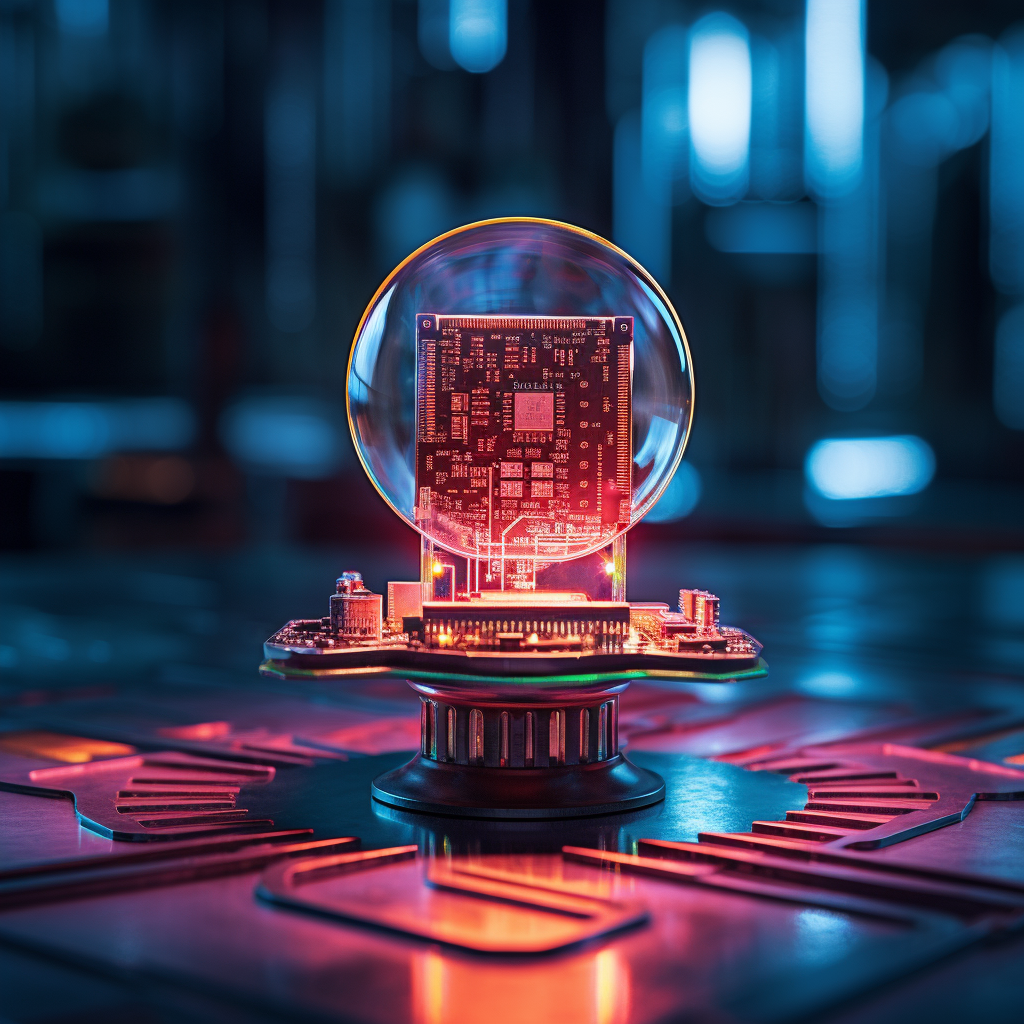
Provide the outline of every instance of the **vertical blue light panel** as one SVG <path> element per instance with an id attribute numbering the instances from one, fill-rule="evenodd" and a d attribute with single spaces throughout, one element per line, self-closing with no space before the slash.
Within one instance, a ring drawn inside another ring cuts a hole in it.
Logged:
<path id="1" fill-rule="evenodd" d="M 806 50 L 805 105 L 805 176 L 809 190 L 818 198 L 827 198 L 846 194 L 858 183 L 862 169 L 865 96 L 864 0 L 807 0 L 805 45 Z"/>
<path id="2" fill-rule="evenodd" d="M 818 389 L 827 405 L 842 412 L 864 408 L 876 394 L 878 373 L 878 343 L 882 278 L 883 225 L 881 219 L 879 151 L 880 147 L 880 114 L 888 84 L 882 67 L 873 64 L 871 80 L 872 115 L 866 123 L 861 172 L 858 183 L 848 194 L 822 202 L 819 209 L 818 345 Z"/>
<path id="3" fill-rule="evenodd" d="M 613 240 L 638 261 L 662 284 L 669 284 L 671 268 L 671 234 L 672 208 L 668 200 L 669 193 L 667 188 L 653 195 L 644 178 L 641 151 L 641 117 L 637 111 L 623 115 L 616 126 L 614 140 L 613 187 Z"/>
<path id="4" fill-rule="evenodd" d="M 992 53 L 992 72 L 990 175 L 990 271 L 995 288 L 1007 294 L 1024 294 L 1024 28 L 1017 27 L 1004 35 Z"/>
<path id="5" fill-rule="evenodd" d="M 496 67 L 504 58 L 507 45 L 507 11 L 506 0 L 449 0 L 449 44 L 451 56 L 459 66 L 472 73 L 486 73 Z"/>
<path id="6" fill-rule="evenodd" d="M 1015 430 L 1024 430 L 1024 305 L 1018 305 L 1003 315 L 997 328 L 995 349 L 993 391 L 994 408 L 997 416 L 1004 425 Z"/>
<path id="7" fill-rule="evenodd" d="M 658 203 L 672 203 L 673 183 L 686 179 L 688 163 L 688 132 L 687 77 L 689 33 L 684 25 L 668 25 L 652 34 L 644 48 L 642 78 L 642 157 L 643 177 L 650 196 Z"/>
<path id="8" fill-rule="evenodd" d="M 690 38 L 688 108 L 691 152 L 690 177 L 694 193 L 705 202 L 716 205 L 727 205 L 742 198 L 748 186 L 752 95 L 751 51 L 748 32 L 738 20 L 727 14 L 715 13 L 706 16 L 694 25 Z"/>

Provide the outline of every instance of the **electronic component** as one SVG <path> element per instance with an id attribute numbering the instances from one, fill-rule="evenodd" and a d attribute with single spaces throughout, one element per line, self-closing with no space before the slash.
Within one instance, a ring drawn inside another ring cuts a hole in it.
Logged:
<path id="1" fill-rule="evenodd" d="M 631 466 L 631 354 L 634 320 L 630 317 L 468 317 L 422 313 L 417 316 L 416 524 L 443 544 L 483 559 L 558 558 L 606 543 L 630 524 Z"/>
<path id="2" fill-rule="evenodd" d="M 569 226 L 522 220 L 475 225 L 435 240 L 394 271 L 366 310 L 350 358 L 347 401 L 356 451 L 381 495 L 421 536 L 419 584 L 388 584 L 388 620 L 383 625 L 358 574 L 343 575 L 328 620 L 292 621 L 266 643 L 263 673 L 294 679 L 391 675 L 406 679 L 422 699 L 420 751 L 412 761 L 374 780 L 373 798 L 394 808 L 486 818 L 540 818 L 630 810 L 659 801 L 665 792 L 663 779 L 626 759 L 618 744 L 618 695 L 631 678 L 733 680 L 764 675 L 760 644 L 741 630 L 720 626 L 718 598 L 702 590 L 681 589 L 678 608 L 626 602 L 626 531 L 662 494 L 682 454 L 692 413 L 692 379 L 683 330 L 664 292 L 617 249 Z M 642 329 L 642 344 L 634 348 L 634 328 Z"/>
<path id="3" fill-rule="evenodd" d="M 382 637 L 382 596 L 371 592 L 365 587 L 360 572 L 346 571 L 337 579 L 336 592 L 330 599 L 330 630 L 336 636 L 344 640 L 365 641 L 380 641 Z"/>
<path id="4" fill-rule="evenodd" d="M 688 620 L 695 624 L 698 632 L 714 633 L 718 629 L 719 619 L 719 598 L 703 590 L 680 589 L 679 594 L 679 612 Z"/>
<path id="5" fill-rule="evenodd" d="M 422 587 L 419 581 L 404 582 L 390 581 L 387 588 L 388 602 L 388 626 L 396 632 L 402 632 L 402 624 L 404 619 L 408 617 L 418 617 L 422 615 Z"/>
<path id="6" fill-rule="evenodd" d="M 379 616 L 381 597 L 366 590 L 359 573 L 347 572 L 338 581 L 339 592 L 331 596 L 331 617 L 323 620 L 293 620 L 266 643 L 266 673 L 299 669 L 326 674 L 349 672 L 366 661 L 368 650 L 379 649 L 379 662 L 405 678 L 429 677 L 439 672 L 472 673 L 479 676 L 503 676 L 511 670 L 528 675 L 543 675 L 558 671 L 616 672 L 618 659 L 627 658 L 630 665 L 695 678 L 738 678 L 765 673 L 759 657 L 762 646 L 744 631 L 718 623 L 718 597 L 705 591 L 681 591 L 693 598 L 684 603 L 698 614 L 670 610 L 668 604 L 595 601 L 580 593 L 509 592 L 484 599 L 413 601 L 409 583 L 388 583 L 389 595 L 404 594 L 409 604 L 399 606 L 397 596 L 389 596 L 389 618 L 381 627 Z"/>

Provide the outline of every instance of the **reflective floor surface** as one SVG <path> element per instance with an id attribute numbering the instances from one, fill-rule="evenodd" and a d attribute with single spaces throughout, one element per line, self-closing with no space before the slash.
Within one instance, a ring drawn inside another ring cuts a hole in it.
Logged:
<path id="1" fill-rule="evenodd" d="M 939 555 L 847 546 L 659 546 L 648 539 L 630 547 L 629 598 L 670 602 L 681 585 L 719 593 L 723 618 L 764 642 L 769 678 L 734 684 L 633 685 L 622 698 L 620 729 L 632 760 L 666 778 L 666 802 L 631 814 L 556 822 L 478 822 L 395 811 L 370 800 L 370 780 L 407 759 L 419 738 L 418 699 L 402 681 L 289 684 L 257 676 L 262 641 L 288 618 L 320 616 L 339 571 L 359 568 L 373 590 L 415 573 L 415 551 L 261 549 L 231 554 L 7 556 L 0 566 L 0 1017 L 14 1021 L 139 1020 L 550 1021 L 867 1021 L 1019 1019 L 1024 889 L 1024 557 Z"/>

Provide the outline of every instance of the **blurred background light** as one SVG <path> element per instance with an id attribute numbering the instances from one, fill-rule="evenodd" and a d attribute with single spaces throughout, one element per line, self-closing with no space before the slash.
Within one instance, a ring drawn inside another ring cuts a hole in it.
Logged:
<path id="1" fill-rule="evenodd" d="M 941 91 L 915 91 L 901 97 L 894 102 L 889 112 L 895 143 L 899 146 L 901 158 L 909 162 L 927 166 L 939 163 L 957 148 L 962 133 L 957 109 L 949 97 Z"/>
<path id="2" fill-rule="evenodd" d="M 897 95 L 884 115 L 883 173 L 885 196 L 885 294 L 882 301 L 878 371 L 878 395 L 887 401 L 899 401 L 920 393 L 925 365 L 925 320 L 931 284 L 934 232 L 940 203 L 939 166 L 954 154 L 979 142 L 988 130 L 992 41 L 980 35 L 961 36 L 921 62 L 916 70 L 896 87 Z"/>
<path id="3" fill-rule="evenodd" d="M 707 203 L 722 205 L 737 201 L 745 193 L 748 183 L 751 122 L 752 78 L 749 34 L 741 22 L 729 15 L 713 12 L 695 23 L 690 36 L 688 108 L 691 149 L 690 175 L 694 192 Z"/>
<path id="4" fill-rule="evenodd" d="M 1014 430 L 1024 430 L 1024 303 L 1011 309 L 1000 319 L 996 333 L 993 385 L 993 399 L 996 415 L 1003 425 Z"/>
<path id="5" fill-rule="evenodd" d="M 689 33 L 685 26 L 673 24 L 663 27 L 652 34 L 644 46 L 642 65 L 642 161 L 644 181 L 652 197 L 657 201 L 667 205 L 672 200 L 672 183 L 684 180 L 687 174 L 689 117 L 687 91 Z"/>
<path id="6" fill-rule="evenodd" d="M 844 672 L 830 671 L 813 671 L 798 678 L 796 687 L 799 691 L 810 695 L 834 699 L 840 698 L 850 698 L 863 693 L 865 687 L 862 681 L 850 674 Z"/>
<path id="7" fill-rule="evenodd" d="M 654 523 L 668 523 L 682 520 L 693 512 L 701 499 L 702 485 L 699 472 L 691 463 L 684 461 L 679 466 L 661 497 L 651 510 L 645 517 L 644 521 Z"/>
<path id="8" fill-rule="evenodd" d="M 433 167 L 419 165 L 403 169 L 380 193 L 374 210 L 375 232 L 377 238 L 382 271 L 389 270 L 422 244 L 457 225 L 459 218 L 451 188 L 443 174 Z"/>
<path id="9" fill-rule="evenodd" d="M 312 323 L 316 302 L 314 259 L 316 204 L 315 164 L 316 115 L 311 83 L 299 68 L 289 68 L 273 81 L 268 92 L 265 119 L 266 187 L 266 302 L 269 319 L 276 328 L 287 333 L 302 331 Z"/>
<path id="10" fill-rule="evenodd" d="M 957 111 L 957 125 L 953 143 L 954 149 L 963 149 L 976 143 L 983 137 L 989 126 L 992 42 L 989 38 L 979 35 L 970 35 L 959 38 L 942 49 L 935 57 L 934 77 Z"/>
<path id="11" fill-rule="evenodd" d="M 324 479 L 337 470 L 342 456 L 342 436 L 328 408 L 313 400 L 295 397 L 247 398 L 229 407 L 222 416 L 219 426 L 220 437 L 230 455 L 250 471 L 301 479 Z"/>
<path id="12" fill-rule="evenodd" d="M 449 45 L 452 58 L 459 66 L 472 73 L 485 73 L 494 69 L 502 60 L 506 54 L 508 25 L 506 0 L 449 0 Z"/>
<path id="13" fill-rule="evenodd" d="M 876 395 L 878 379 L 878 347 L 883 288 L 883 267 L 886 242 L 881 183 L 880 148 L 881 114 L 886 102 L 888 83 L 884 70 L 873 61 L 868 78 L 869 115 L 863 122 L 863 142 L 858 179 L 843 193 L 820 204 L 817 330 L 818 390 L 826 404 L 837 411 L 854 412 L 866 407 Z"/>
<path id="14" fill-rule="evenodd" d="M 672 204 L 687 197 L 688 151 L 687 71 L 689 34 L 686 26 L 671 23 L 652 32 L 642 47 L 640 110 L 624 113 L 617 122 L 614 137 L 613 172 L 613 239 L 634 256 L 659 282 L 667 283 L 671 278 Z"/>
<path id="15" fill-rule="evenodd" d="M 349 185 L 363 182 L 387 155 L 390 139 L 392 61 L 391 56 L 391 6 L 374 0 L 326 0 L 324 8 L 323 48 L 323 152 L 325 166 L 331 178 L 340 184 Z M 443 53 L 447 56 L 447 2 L 442 0 Z M 454 66 L 449 57 L 447 67 Z"/>
<path id="16" fill-rule="evenodd" d="M 910 526 L 942 545 L 959 536 L 1024 544 L 1024 370 L 1024 15 L 1007 5 L 933 5 L 924 0 L 803 0 L 694 5 L 677 0 L 349 0 L 171 3 L 161 0 L 11 0 L 0 4 L 0 401 L 5 409 L 0 457 L 0 547 L 274 541 L 340 543 L 378 515 L 373 490 L 352 455 L 341 416 L 350 333 L 382 277 L 420 244 L 461 223 L 491 216 L 546 215 L 608 235 L 658 279 L 691 332 L 701 393 L 691 453 L 704 474 L 704 495 L 678 536 L 814 539 L 824 525 L 868 524 L 895 544 Z M 920 495 L 833 500 L 813 489 L 801 470 L 812 439 L 901 433 L 929 438 L 941 469 Z M 123 435 L 124 396 L 160 396 L 184 412 L 188 443 Z M 678 516 L 689 469 L 682 469 L 651 518 Z M 664 452 L 655 444 L 637 454 L 639 487 Z M 479 288 L 494 290 L 504 269 L 482 271 Z M 217 428 L 241 421 L 228 447 Z M 285 436 L 309 450 L 287 459 Z M 309 396 L 283 403 L 248 395 Z M 151 522 L 141 504 L 166 506 Z"/>
<path id="17" fill-rule="evenodd" d="M 709 210 L 705 218 L 705 230 L 708 240 L 714 248 L 722 252 L 736 253 L 789 254 L 814 254 L 817 250 L 816 208 L 810 203 L 777 203 L 743 202 L 727 208 Z"/>
<path id="18" fill-rule="evenodd" d="M 645 179 L 642 162 L 641 117 L 637 111 L 622 115 L 615 128 L 613 146 L 613 240 L 632 256 L 660 282 L 665 283 L 670 280 L 672 211 L 666 188 L 653 192 Z"/>
<path id="19" fill-rule="evenodd" d="M 417 41 L 421 54 L 431 66 L 439 70 L 450 70 L 454 68 L 449 42 L 449 21 L 450 17 L 449 0 L 418 0 L 417 11 Z"/>
<path id="20" fill-rule="evenodd" d="M 809 485 L 822 497 L 837 501 L 910 495 L 920 492 L 931 482 L 935 469 L 935 458 L 931 447 L 921 438 L 911 435 L 889 437 L 830 439 L 819 440 L 809 451 L 805 463 L 805 476 Z"/>
<path id="21" fill-rule="evenodd" d="M 990 231 L 990 269 L 993 282 L 998 290 L 1007 294 L 1024 294 L 1024 99 L 1024 27 L 1017 27 L 1004 35 L 994 49 L 992 59 L 991 133 L 989 164 Z"/>
<path id="22" fill-rule="evenodd" d="M 171 397 L 107 402 L 0 402 L 0 458 L 27 459 L 90 459 L 118 451 L 166 451 L 183 449 L 193 441 L 196 431 L 195 417 L 187 404 Z"/>
<path id="23" fill-rule="evenodd" d="M 102 36 L 108 31 L 109 14 L 108 0 L 55 0 L 54 9 L 60 29 L 66 33 L 87 36 Z"/>
<path id="24" fill-rule="evenodd" d="M 750 40 L 752 77 L 752 90 L 749 197 L 777 201 L 796 200 L 803 196 L 804 101 L 803 90 L 804 36 L 801 23 L 795 18 L 773 29 L 767 36 L 753 35 Z"/>
<path id="25" fill-rule="evenodd" d="M 40 211 L 49 217 L 75 221 L 137 222 L 161 219 L 173 213 L 178 205 L 180 191 L 177 176 L 166 168 L 139 167 L 107 170 L 63 169 L 43 177 L 38 183 L 37 198 Z"/>
<path id="26" fill-rule="evenodd" d="M 0 214 L 0 315 L 6 328 L 4 340 L 7 348 L 18 348 L 31 344 L 41 329 L 43 318 L 43 239 L 39 224 L 35 217 L 23 211 L 9 211 Z"/>
<path id="27" fill-rule="evenodd" d="M 826 198 L 842 195 L 856 184 L 860 176 L 863 157 L 863 131 L 865 100 L 865 53 L 863 0 L 808 0 L 806 11 L 806 131 L 805 170 L 808 186 L 815 195 Z"/>

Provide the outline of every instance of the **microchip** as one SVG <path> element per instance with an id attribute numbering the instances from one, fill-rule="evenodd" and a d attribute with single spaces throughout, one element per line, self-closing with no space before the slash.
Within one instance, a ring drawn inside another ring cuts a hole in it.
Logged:
<path id="1" fill-rule="evenodd" d="M 554 393 L 550 391 L 539 391 L 537 392 L 516 392 L 514 396 L 514 425 L 516 431 L 554 431 Z"/>
<path id="2" fill-rule="evenodd" d="M 633 326 L 632 317 L 456 316 L 422 313 L 417 316 L 417 408 L 416 455 L 417 521 L 437 541 L 482 558 L 563 557 L 607 541 L 629 524 L 631 484 L 631 354 Z"/>

